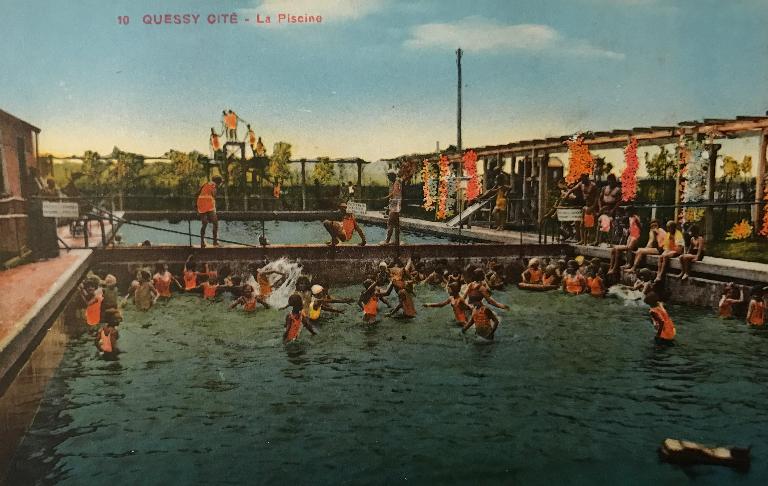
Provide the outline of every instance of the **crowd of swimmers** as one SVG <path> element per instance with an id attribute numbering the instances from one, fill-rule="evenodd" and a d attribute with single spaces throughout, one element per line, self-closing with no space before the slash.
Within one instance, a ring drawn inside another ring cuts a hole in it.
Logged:
<path id="1" fill-rule="evenodd" d="M 426 262 L 415 256 L 402 263 L 398 258 L 391 262 L 383 261 L 363 279 L 361 291 L 357 299 L 333 297 L 328 282 L 299 275 L 287 301 L 288 312 L 284 322 L 283 339 L 285 343 L 297 340 L 303 328 L 316 335 L 321 316 L 346 312 L 336 304 L 357 305 L 361 314 L 361 322 L 371 326 L 380 322 L 380 308 L 387 307 L 386 317 L 412 320 L 418 313 L 415 297 L 417 285 L 445 289 L 445 300 L 422 304 L 426 308 L 451 306 L 456 323 L 465 332 L 473 327 L 480 339 L 492 341 L 501 321 L 491 307 L 508 310 L 508 305 L 495 300 L 492 293 L 514 285 L 526 290 L 558 290 L 570 295 L 587 294 L 598 299 L 606 296 L 609 266 L 600 260 L 531 258 L 525 265 L 518 258 L 505 264 L 493 259 L 463 266 L 443 260 Z M 245 313 L 255 312 L 259 307 L 270 308 L 269 296 L 286 282 L 288 274 L 270 268 L 267 262 L 249 264 L 244 274 L 235 274 L 226 264 L 217 269 L 206 263 L 197 263 L 191 255 L 185 263 L 181 275 L 173 275 L 166 264 L 158 263 L 153 272 L 145 267 L 139 270 L 126 295 L 122 297 L 118 294 L 116 277 L 108 274 L 103 280 L 94 274 L 87 277 L 80 288 L 86 323 L 94 332 L 100 352 L 107 354 L 116 353 L 117 327 L 122 320 L 121 306 L 131 301 L 138 310 L 149 311 L 157 301 L 170 299 L 174 291 L 199 294 L 204 300 L 215 301 L 223 292 L 231 295 L 230 309 L 241 307 Z M 650 269 L 639 269 L 635 283 L 628 289 L 638 293 L 649 308 L 658 343 L 672 343 L 676 333 L 675 326 L 664 304 L 669 297 L 668 292 Z M 719 315 L 725 319 L 743 315 L 750 326 L 765 327 L 765 289 L 758 286 L 751 289 L 749 301 L 745 300 L 743 287 L 728 283 L 719 304 Z"/>

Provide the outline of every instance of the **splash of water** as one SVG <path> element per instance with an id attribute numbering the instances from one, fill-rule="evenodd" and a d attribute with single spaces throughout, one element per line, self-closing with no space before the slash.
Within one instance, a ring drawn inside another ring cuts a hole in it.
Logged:
<path id="1" fill-rule="evenodd" d="M 267 264 L 259 270 L 263 272 L 270 271 L 275 271 L 280 272 L 286 275 L 285 281 L 278 288 L 273 288 L 273 292 L 266 300 L 269 305 L 276 308 L 286 307 L 289 296 L 295 292 L 296 282 L 299 277 L 302 273 L 302 266 L 296 262 L 289 261 L 288 259 L 283 257 Z M 251 275 L 246 281 L 259 293 L 259 287 L 255 280 L 255 276 Z M 283 277 L 279 275 L 273 274 L 267 277 L 272 285 Z"/>
<path id="2" fill-rule="evenodd" d="M 616 297 L 625 302 L 625 305 L 644 305 L 643 301 L 644 295 L 642 291 L 638 290 L 633 290 L 632 288 L 625 285 L 614 285 L 609 288 L 606 295 Z"/>

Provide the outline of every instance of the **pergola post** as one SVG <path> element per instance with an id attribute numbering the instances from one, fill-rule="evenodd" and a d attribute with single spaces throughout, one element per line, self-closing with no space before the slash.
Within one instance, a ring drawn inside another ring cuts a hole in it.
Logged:
<path id="1" fill-rule="evenodd" d="M 306 172 L 305 170 L 306 162 L 303 158 L 300 162 L 301 166 L 301 192 L 302 210 L 306 210 Z"/>
<path id="2" fill-rule="evenodd" d="M 482 158 L 481 163 L 483 171 L 483 185 L 481 193 L 488 189 L 487 172 L 487 158 Z"/>
<path id="3" fill-rule="evenodd" d="M 539 168 L 538 213 L 538 220 L 542 221 L 546 212 L 547 196 L 547 174 L 549 159 L 549 153 L 543 153 L 540 159 Z"/>
<path id="4" fill-rule="evenodd" d="M 723 146 L 719 144 L 712 144 L 708 146 L 709 158 L 707 184 L 707 202 L 711 204 L 706 208 L 705 215 L 705 239 L 708 241 L 713 241 L 714 225 L 714 209 L 711 205 L 714 201 L 716 178 L 716 163 L 719 149 Z"/>
<path id="5" fill-rule="evenodd" d="M 755 204 L 752 210 L 752 216 L 755 232 L 759 232 L 762 224 L 761 218 L 763 205 L 763 200 L 765 192 L 766 174 L 766 151 L 768 148 L 768 132 L 764 130 L 760 132 L 760 148 L 756 179 Z"/>
<path id="6" fill-rule="evenodd" d="M 362 160 L 356 160 L 357 172 L 357 179 L 356 198 L 359 202 L 363 200 L 362 193 Z"/>

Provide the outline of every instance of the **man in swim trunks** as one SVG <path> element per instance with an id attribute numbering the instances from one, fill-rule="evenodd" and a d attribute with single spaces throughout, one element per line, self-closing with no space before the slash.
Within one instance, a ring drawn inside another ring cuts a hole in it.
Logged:
<path id="1" fill-rule="evenodd" d="M 208 223 L 212 223 L 213 246 L 219 246 L 218 239 L 218 218 L 216 212 L 215 200 L 217 187 L 221 185 L 223 179 L 219 176 L 214 176 L 212 180 L 202 185 L 197 196 L 196 207 L 201 220 L 201 248 L 206 248 L 205 238 L 205 234 Z"/>
<path id="2" fill-rule="evenodd" d="M 607 177 L 607 185 L 601 189 L 597 202 L 597 212 L 600 213 L 604 212 L 609 215 L 613 216 L 614 211 L 621 198 L 621 189 L 614 174 L 609 174 Z"/>
<path id="3" fill-rule="evenodd" d="M 349 241 L 355 231 L 360 235 L 361 241 L 358 246 L 366 246 L 366 238 L 361 228 L 358 224 L 353 213 L 348 211 L 346 202 L 338 205 L 340 210 L 343 214 L 342 221 L 335 221 L 325 220 L 323 224 L 325 228 L 329 233 L 332 239 L 327 244 L 331 246 L 335 246 L 340 242 Z"/>

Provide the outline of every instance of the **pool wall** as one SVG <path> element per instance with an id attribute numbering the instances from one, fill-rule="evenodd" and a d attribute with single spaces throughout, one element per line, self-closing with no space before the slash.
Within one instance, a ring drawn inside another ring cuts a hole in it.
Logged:
<path id="1" fill-rule="evenodd" d="M 398 257 L 404 262 L 412 256 L 418 256 L 425 262 L 444 260 L 465 264 L 493 258 L 504 264 L 526 257 L 534 256 L 567 257 L 571 249 L 566 245 L 514 245 L 480 244 L 470 245 L 423 244 L 419 245 L 383 246 L 338 246 L 335 250 L 325 245 L 276 245 L 263 248 L 235 247 L 208 248 L 204 249 L 174 246 L 162 247 L 136 247 L 114 248 L 97 251 L 92 268 L 99 274 L 111 273 L 117 277 L 122 288 L 133 279 L 137 269 L 161 261 L 168 264 L 172 273 L 179 275 L 188 256 L 192 253 L 198 263 L 211 263 L 218 267 L 226 264 L 235 272 L 245 271 L 249 263 L 284 258 L 301 263 L 306 272 L 318 278 L 339 284 L 360 283 L 367 274 L 374 273 L 381 260 L 391 262 Z"/>

